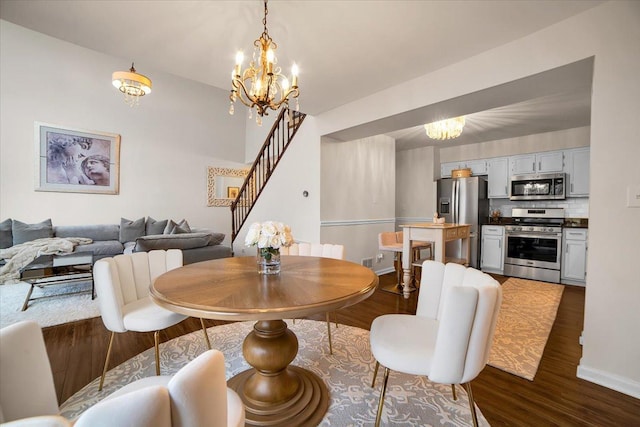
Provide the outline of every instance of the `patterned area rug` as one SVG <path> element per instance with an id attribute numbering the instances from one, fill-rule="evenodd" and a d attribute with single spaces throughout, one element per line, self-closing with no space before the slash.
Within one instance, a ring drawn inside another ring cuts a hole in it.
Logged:
<path id="1" fill-rule="evenodd" d="M 43 288 L 35 287 L 32 297 L 50 296 L 57 295 L 54 297 L 31 301 L 26 311 L 21 311 L 22 305 L 31 285 L 24 282 L 0 285 L 0 327 L 4 327 L 22 320 L 34 320 L 42 327 L 52 326 L 78 320 L 100 316 L 97 299 L 91 301 L 91 282 L 81 282 L 47 286 Z M 61 295 L 69 292 L 88 291 L 84 293 L 78 293 L 71 295 Z"/>
<path id="2" fill-rule="evenodd" d="M 330 407 L 320 426 L 370 426 L 374 424 L 382 378 L 382 369 L 378 375 L 375 388 L 370 388 L 375 363 L 370 351 L 368 331 L 344 325 L 332 329 L 334 355 L 329 354 L 325 322 L 310 320 L 286 321 L 299 339 L 299 352 L 293 364 L 306 368 L 318 375 L 330 390 Z M 458 401 L 453 401 L 450 386 L 430 383 L 426 378 L 391 372 L 389 380 L 382 422 L 386 426 L 472 426 L 467 397 L 462 387 L 457 387 Z M 129 382 L 155 374 L 153 349 L 149 349 L 108 372 L 103 391 L 98 393 L 98 378 L 71 397 L 61 407 L 62 415 L 69 419 L 75 419 L 86 409 Z M 253 326 L 253 322 L 243 322 L 208 328 L 212 347 L 221 350 L 225 355 L 228 378 L 249 368 L 242 355 L 242 342 Z M 200 330 L 161 344 L 161 373 L 172 374 L 205 350 L 205 343 Z M 479 424 L 488 427 L 488 423 L 478 410 Z"/>
<path id="3" fill-rule="evenodd" d="M 536 373 L 555 319 L 564 288 L 560 285 L 517 278 L 510 278 L 502 285 L 503 295 L 502 307 L 499 314 L 493 343 L 489 359 L 489 365 L 532 381 Z"/>

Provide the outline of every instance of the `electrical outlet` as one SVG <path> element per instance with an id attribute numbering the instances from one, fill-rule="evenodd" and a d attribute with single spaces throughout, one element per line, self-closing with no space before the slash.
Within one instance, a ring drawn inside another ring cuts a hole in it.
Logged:
<path id="1" fill-rule="evenodd" d="M 379 253 L 376 258 L 376 262 L 379 263 L 384 259 L 384 255 L 385 254 Z"/>

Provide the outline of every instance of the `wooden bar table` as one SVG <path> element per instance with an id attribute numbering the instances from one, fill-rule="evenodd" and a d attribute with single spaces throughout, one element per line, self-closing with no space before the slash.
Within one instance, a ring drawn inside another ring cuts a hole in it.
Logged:
<path id="1" fill-rule="evenodd" d="M 470 225 L 445 223 L 444 224 L 424 223 L 416 223 L 399 226 L 403 229 L 403 252 L 402 256 L 403 276 L 403 297 L 408 299 L 411 291 L 412 275 L 411 251 L 412 241 L 429 241 L 433 242 L 432 250 L 434 260 L 445 263 L 447 260 L 445 254 L 445 244 L 450 241 L 462 239 L 462 253 L 466 258 L 462 260 L 456 260 L 468 265 L 470 258 Z"/>
<path id="2" fill-rule="evenodd" d="M 319 377 L 310 371 L 290 364 L 298 353 L 298 339 L 282 319 L 303 317 L 313 314 L 335 310 L 355 304 L 371 296 L 378 285 L 378 277 L 369 269 L 348 261 L 318 257 L 282 256 L 281 272 L 277 275 L 258 275 L 256 257 L 242 257 L 226 258 L 190 264 L 170 271 L 158 277 L 151 287 L 151 298 L 159 305 L 172 311 L 194 317 L 232 321 L 256 320 L 253 330 L 243 342 L 243 355 L 252 368 L 229 379 L 228 385 L 237 392 L 245 404 L 247 425 L 264 426 L 317 426 L 328 409 L 329 399 L 327 387 Z"/>

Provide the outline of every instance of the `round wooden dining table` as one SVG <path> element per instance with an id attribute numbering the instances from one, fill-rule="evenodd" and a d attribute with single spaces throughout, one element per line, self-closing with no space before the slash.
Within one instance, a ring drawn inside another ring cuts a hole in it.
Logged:
<path id="1" fill-rule="evenodd" d="M 175 312 L 194 317 L 232 321 L 256 320 L 254 326 L 243 342 L 243 356 L 252 368 L 236 375 L 228 381 L 228 386 L 237 392 L 245 404 L 247 425 L 266 426 L 316 426 L 322 419 L 328 408 L 329 396 L 326 385 L 317 375 L 308 370 L 290 364 L 297 355 L 299 340 L 283 319 L 298 318 L 342 308 L 358 303 L 372 295 L 378 284 L 378 278 L 372 270 L 348 261 L 327 258 L 298 256 L 281 256 L 281 272 L 276 275 L 258 275 L 256 257 L 232 257 L 190 264 L 170 271 L 158 277 L 151 286 L 151 298 L 162 307 Z"/>

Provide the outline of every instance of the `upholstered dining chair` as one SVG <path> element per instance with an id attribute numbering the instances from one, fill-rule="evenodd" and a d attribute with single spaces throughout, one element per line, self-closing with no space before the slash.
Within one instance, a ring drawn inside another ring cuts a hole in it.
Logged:
<path id="1" fill-rule="evenodd" d="M 73 425 L 77 427 L 96 427 L 130 425 L 138 427 L 188 426 L 237 427 L 244 426 L 245 412 L 243 403 L 236 393 L 226 387 L 225 363 L 223 354 L 216 350 L 209 350 L 188 363 L 172 376 L 157 376 L 138 380 L 128 384 L 84 412 Z M 0 421 L 3 427 L 70 427 L 72 423 L 60 415 L 52 373 L 40 327 L 34 321 L 23 321 L 0 329 Z"/>
<path id="2" fill-rule="evenodd" d="M 107 427 L 125 425 L 140 427 L 241 427 L 245 425 L 245 409 L 242 401 L 235 391 L 228 388 L 226 382 L 224 354 L 217 350 L 208 350 L 184 366 L 174 376 L 159 376 L 143 378 L 126 385 L 84 412 L 73 427 Z"/>
<path id="3" fill-rule="evenodd" d="M 188 317 L 165 309 L 154 303 L 149 296 L 150 286 L 157 277 L 168 271 L 183 266 L 182 250 L 170 249 L 119 255 L 98 260 L 94 265 L 93 275 L 101 316 L 105 327 L 111 332 L 99 389 L 102 390 L 115 334 L 129 331 L 142 332 L 154 332 L 156 375 L 160 375 L 159 350 L 159 331 L 179 323 Z M 200 319 L 207 347 L 211 348 L 204 321 Z"/>
<path id="4" fill-rule="evenodd" d="M 501 287 L 497 281 L 490 276 L 477 270 L 453 263 L 446 264 L 428 260 L 423 263 L 420 291 L 415 315 L 393 314 L 377 317 L 371 325 L 370 334 L 371 351 L 376 361 L 372 385 L 374 386 L 379 365 L 383 365 L 385 370 L 375 426 L 379 426 L 383 410 L 385 394 L 390 370 L 416 375 L 425 375 L 431 382 L 450 384 L 455 398 L 455 384 L 463 384 L 467 391 L 474 427 L 478 424 L 470 382 L 484 369 L 488 359 L 502 297 Z"/>
<path id="5" fill-rule="evenodd" d="M 309 256 L 321 257 L 339 259 L 345 259 L 345 250 L 343 245 L 334 244 L 302 243 L 294 243 L 288 247 L 282 247 L 280 251 L 282 255 Z M 326 317 L 330 354 L 333 354 L 332 349 L 332 344 L 330 318 L 330 313 L 326 312 Z M 337 329 L 338 324 L 334 316 L 334 321 Z"/>
<path id="6" fill-rule="evenodd" d="M 37 323 L 32 321 L 23 321 L 5 327 L 0 330 L 0 423 L 4 423 L 8 426 L 29 425 L 38 426 L 61 427 L 72 426 L 67 420 L 60 416 L 52 372 L 47 353 L 41 329 Z"/>

